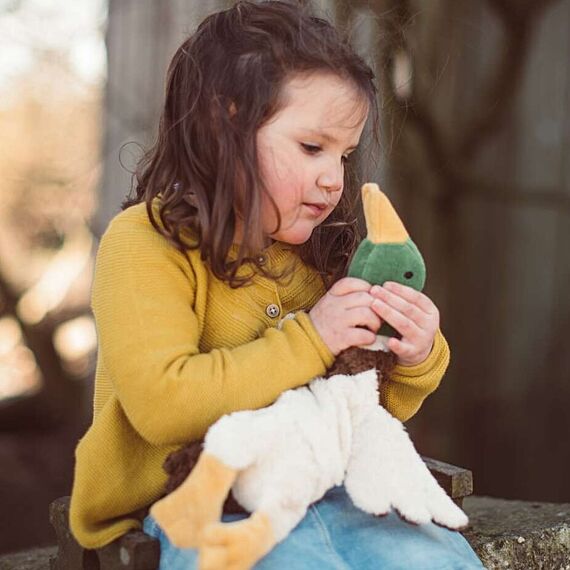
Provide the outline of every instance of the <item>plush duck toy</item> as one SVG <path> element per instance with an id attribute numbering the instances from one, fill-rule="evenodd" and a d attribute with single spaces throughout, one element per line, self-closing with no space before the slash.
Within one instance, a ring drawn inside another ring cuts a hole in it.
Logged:
<path id="1" fill-rule="evenodd" d="M 385 515 L 393 508 L 407 522 L 418 524 L 432 521 L 453 530 L 467 526 L 468 518 L 438 484 L 416 451 L 401 422 L 389 414 L 379 403 L 379 383 L 396 360 L 385 342 L 397 333 L 388 325 L 382 325 L 375 344 L 365 349 L 349 349 L 340 354 L 325 378 L 316 378 L 304 387 L 284 392 L 271 406 L 255 411 L 240 411 L 223 417 L 208 429 L 201 452 L 191 472 L 175 490 L 154 504 L 150 512 L 175 546 L 199 549 L 199 566 L 201 570 L 225 568 L 247 570 L 287 536 L 305 515 L 309 506 L 323 497 L 327 490 L 343 483 L 355 506 L 374 515 Z M 389 279 L 422 290 L 425 280 L 425 264 L 388 199 L 375 184 L 364 184 L 362 192 L 368 234 L 357 250 L 348 274 L 380 285 Z M 223 524 L 220 520 L 229 492 L 251 516 L 238 522 Z"/>

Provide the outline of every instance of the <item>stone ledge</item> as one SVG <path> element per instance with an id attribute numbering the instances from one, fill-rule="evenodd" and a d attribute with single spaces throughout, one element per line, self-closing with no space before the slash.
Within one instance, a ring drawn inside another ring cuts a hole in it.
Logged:
<path id="1" fill-rule="evenodd" d="M 463 533 L 489 570 L 570 570 L 570 504 L 529 502 L 472 496 L 464 499 L 464 508 L 470 518 L 471 526 Z M 56 547 L 30 549 L 28 551 L 0 556 L 0 570 L 49 570 L 49 557 L 56 555 Z"/>
<path id="2" fill-rule="evenodd" d="M 465 498 L 463 506 L 470 519 L 470 528 L 463 533 L 485 565 L 490 570 L 531 570 L 535 569 L 554 570 L 570 570 L 570 503 L 550 503 L 530 502 L 473 496 Z"/>
<path id="3" fill-rule="evenodd" d="M 50 570 L 50 566 L 49 561 L 51 556 L 55 556 L 57 552 L 57 546 L 31 549 L 26 551 L 0 556 L 0 570 Z"/>

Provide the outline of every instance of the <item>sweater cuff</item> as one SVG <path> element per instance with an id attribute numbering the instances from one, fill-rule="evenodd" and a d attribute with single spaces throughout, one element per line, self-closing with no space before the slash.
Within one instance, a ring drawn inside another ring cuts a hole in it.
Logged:
<path id="1" fill-rule="evenodd" d="M 449 363 L 449 348 L 446 340 L 439 328 L 434 339 L 434 343 L 431 351 L 428 357 L 422 362 L 412 366 L 406 366 L 398 364 L 394 367 L 393 373 L 397 374 L 400 378 L 404 377 L 413 378 L 423 376 L 430 372 L 433 373 L 439 372 L 442 376 L 446 369 Z"/>
<path id="2" fill-rule="evenodd" d="M 334 363 L 335 357 L 323 340 L 322 338 L 315 328 L 313 323 L 308 314 L 303 311 L 299 311 L 295 313 L 295 319 L 307 335 L 313 344 L 327 369 Z"/>

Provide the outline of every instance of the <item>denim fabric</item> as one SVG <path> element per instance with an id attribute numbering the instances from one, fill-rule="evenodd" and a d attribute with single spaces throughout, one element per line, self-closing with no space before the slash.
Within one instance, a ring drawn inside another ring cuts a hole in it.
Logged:
<path id="1" fill-rule="evenodd" d="M 279 544 L 255 566 L 255 570 L 368 570 L 372 569 L 393 570 L 467 570 L 484 568 L 474 552 L 460 533 L 448 530 L 431 523 L 418 526 L 404 522 L 394 512 L 382 517 L 374 517 L 354 507 L 343 487 L 336 487 L 328 492 L 322 500 L 311 506 L 306 516 L 284 541 Z M 197 568 L 197 551 L 190 549 L 180 549 L 172 546 L 153 518 L 149 516 L 144 520 L 144 532 L 160 540 L 161 549 L 160 570 L 193 570 Z M 223 522 L 242 520 L 244 515 L 224 515 Z"/>

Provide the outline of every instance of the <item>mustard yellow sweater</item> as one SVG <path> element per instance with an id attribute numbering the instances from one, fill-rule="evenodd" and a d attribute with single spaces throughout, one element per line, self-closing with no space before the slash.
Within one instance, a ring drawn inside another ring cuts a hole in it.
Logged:
<path id="1" fill-rule="evenodd" d="M 241 409 L 257 409 L 271 404 L 282 391 L 304 385 L 314 377 L 325 373 L 334 357 L 317 333 L 306 313 L 324 293 L 323 282 L 315 271 L 299 262 L 291 281 L 282 285 L 257 275 L 252 285 L 234 290 L 213 276 L 197 251 L 189 251 L 190 262 L 151 226 L 143 203 L 124 210 L 113 219 L 103 237 L 97 255 L 91 302 L 96 322 L 99 349 L 97 361 L 92 425 L 77 446 L 70 514 L 71 529 L 78 542 L 88 548 L 100 547 L 142 524 L 136 512 L 160 498 L 167 477 L 162 468 L 166 456 L 186 442 L 203 437 L 208 427 L 224 414 Z M 425 397 L 437 387 L 449 362 L 449 348 L 439 332 L 430 357 L 415 367 L 398 367 L 381 388 L 382 404 L 403 422 L 416 413 Z M 297 256 L 284 244 L 276 242 L 265 251 L 268 266 L 278 268 Z M 281 330 L 274 327 L 289 312 L 297 313 L 294 319 L 286 320 Z"/>

